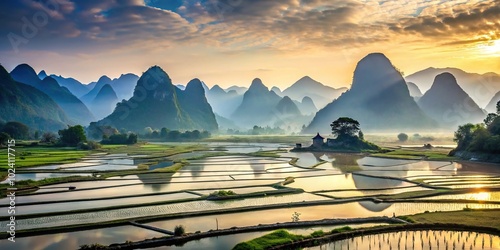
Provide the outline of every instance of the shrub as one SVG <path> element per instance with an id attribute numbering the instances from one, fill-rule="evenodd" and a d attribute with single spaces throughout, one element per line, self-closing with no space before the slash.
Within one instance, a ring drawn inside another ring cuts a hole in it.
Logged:
<path id="1" fill-rule="evenodd" d="M 0 146 L 3 145 L 7 145 L 8 140 L 12 139 L 11 138 L 10 135 L 4 132 L 0 132 Z"/>
<path id="2" fill-rule="evenodd" d="M 174 231 L 174 235 L 177 236 L 181 236 L 185 234 L 185 229 L 183 225 L 177 225 L 176 227 L 175 225 Z"/>
<path id="3" fill-rule="evenodd" d="M 317 230 L 319 231 L 315 231 L 310 235 L 313 237 L 320 237 L 326 234 L 322 231 L 324 230 Z"/>
<path id="4" fill-rule="evenodd" d="M 237 195 L 236 194 L 234 191 L 228 190 L 229 191 L 223 190 L 219 190 L 221 191 L 216 191 L 211 193 L 210 196 L 221 197 L 229 196 L 233 195 Z"/>
<path id="5" fill-rule="evenodd" d="M 80 246 L 79 250 L 93 250 L 106 249 L 107 247 L 103 245 L 97 243 L 93 243 L 95 244 L 87 245 L 88 244 L 82 245 Z"/>
<path id="6" fill-rule="evenodd" d="M 100 143 L 93 141 L 89 141 L 87 142 L 82 142 L 78 143 L 77 148 L 77 149 L 86 150 L 94 150 L 98 149 L 102 147 Z"/>
<path id="7" fill-rule="evenodd" d="M 347 226 L 339 228 L 337 228 L 332 230 L 331 233 L 339 233 L 351 231 L 354 230 L 351 227 Z"/>
<path id="8" fill-rule="evenodd" d="M 57 142 L 57 135 L 51 132 L 47 132 L 42 135 L 40 142 L 44 143 L 48 143 L 53 144 Z"/>

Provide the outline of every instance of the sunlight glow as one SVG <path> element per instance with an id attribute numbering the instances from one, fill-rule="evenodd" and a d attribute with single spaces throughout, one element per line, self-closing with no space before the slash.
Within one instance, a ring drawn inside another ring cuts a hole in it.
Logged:
<path id="1" fill-rule="evenodd" d="M 494 55 L 500 55 L 500 40 L 495 40 L 478 46 L 481 51 L 485 54 Z"/>
<path id="2" fill-rule="evenodd" d="M 485 201 L 486 200 L 490 200 L 490 193 L 488 192 L 481 192 L 479 193 L 469 194 L 473 197 L 470 197 L 475 200 L 481 200 Z"/>

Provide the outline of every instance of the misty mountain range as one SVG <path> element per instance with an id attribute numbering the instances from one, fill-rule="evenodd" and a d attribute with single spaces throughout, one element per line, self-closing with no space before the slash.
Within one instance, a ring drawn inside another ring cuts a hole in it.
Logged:
<path id="1" fill-rule="evenodd" d="M 38 73 L 27 64 L 21 64 L 9 73 L 2 73 L 1 89 L 10 88 L 1 95 L 0 102 L 5 104 L 0 111 L 0 121 L 18 120 L 35 129 L 56 130 L 66 125 L 79 124 L 86 126 L 91 122 L 139 132 L 146 127 L 186 130 L 195 129 L 215 131 L 219 128 L 247 129 L 256 125 L 286 128 L 298 132 L 303 128 L 305 133 L 330 132 L 329 123 L 342 115 L 359 120 L 364 130 L 406 130 L 455 129 L 458 124 L 481 122 L 487 112 L 493 112 L 500 97 L 500 76 L 494 73 L 474 74 L 453 68 L 427 68 L 404 78 L 384 54 L 374 53 L 362 59 L 356 67 L 351 88 L 332 88 L 306 76 L 282 90 L 277 87 L 268 88 L 259 78 L 254 79 L 249 88 L 234 85 L 226 89 L 216 85 L 210 88 L 199 79 L 194 79 L 187 84 L 173 84 L 167 73 L 157 66 L 152 67 L 140 77 L 133 74 L 124 74 L 114 79 L 104 76 L 92 83 L 84 84 L 75 79 L 47 73 L 43 70 Z M 20 91 L 32 89 L 28 96 Z M 7 104 L 10 99 L 17 107 Z M 25 112 L 28 117 L 23 117 L 19 112 Z M 46 111 L 33 112 L 40 108 Z M 21 99 L 16 96 L 26 96 Z"/>

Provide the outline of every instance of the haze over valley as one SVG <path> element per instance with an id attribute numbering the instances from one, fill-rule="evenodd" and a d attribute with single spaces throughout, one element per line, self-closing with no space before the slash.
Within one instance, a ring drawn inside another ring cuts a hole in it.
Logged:
<path id="1" fill-rule="evenodd" d="M 0 249 L 23 250 L 214 249 L 218 250 L 303 249 L 475 249 L 500 249 L 500 9 L 499 0 L 189 0 L 24 0 L 0 2 Z"/>

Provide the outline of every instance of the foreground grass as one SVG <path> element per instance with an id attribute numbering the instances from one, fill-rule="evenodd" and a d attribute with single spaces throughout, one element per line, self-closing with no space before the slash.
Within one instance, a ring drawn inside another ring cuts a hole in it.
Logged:
<path id="1" fill-rule="evenodd" d="M 370 156 L 403 159 L 418 160 L 423 159 L 428 160 L 445 161 L 449 161 L 458 160 L 458 158 L 449 156 L 448 157 L 449 149 L 439 148 L 428 149 L 418 148 L 403 148 L 399 149 L 393 150 L 385 153 L 375 153 Z"/>
<path id="2" fill-rule="evenodd" d="M 278 230 L 271 233 L 249 241 L 240 243 L 235 246 L 232 250 L 263 250 L 276 245 L 281 245 L 304 239 L 305 236 L 292 234 L 285 230 Z"/>
<path id="3" fill-rule="evenodd" d="M 16 167 L 18 168 L 39 166 L 51 164 L 60 164 L 77 162 L 80 159 L 93 152 L 92 151 L 76 150 L 75 148 L 67 147 L 39 146 L 18 146 L 14 148 L 16 151 L 10 153 L 15 153 Z M 0 149 L 0 169 L 6 169 L 8 156 L 7 155 L 7 149 Z"/>
<path id="4" fill-rule="evenodd" d="M 306 239 L 321 237 L 326 235 L 347 232 L 354 230 L 348 226 L 343 227 L 334 229 L 329 232 L 324 232 L 323 230 L 319 230 L 314 232 L 309 235 L 298 235 L 292 234 L 286 230 L 282 229 L 273 232 L 257 238 L 244 242 L 237 244 L 232 250 L 263 250 L 267 249 L 271 247 L 278 246 Z"/>
<path id="5" fill-rule="evenodd" d="M 495 228 L 500 229 L 500 220 L 497 218 L 500 218 L 500 209 L 486 210 L 472 210 L 468 209 L 463 211 L 439 212 L 425 213 L 407 216 L 416 223 L 425 223 L 429 224 L 442 223 L 452 223 L 461 224 L 469 226 L 486 226 Z"/>

